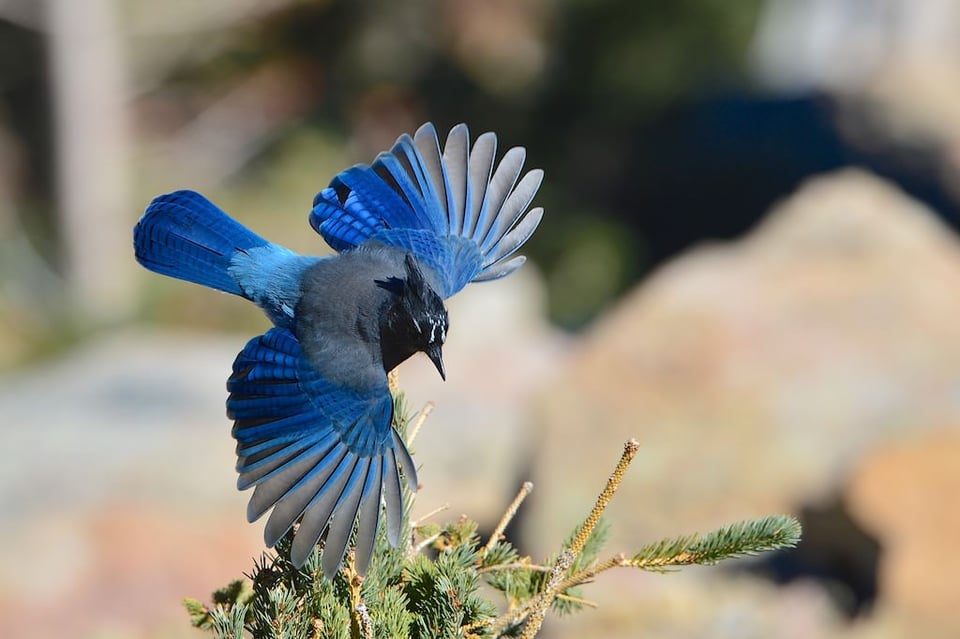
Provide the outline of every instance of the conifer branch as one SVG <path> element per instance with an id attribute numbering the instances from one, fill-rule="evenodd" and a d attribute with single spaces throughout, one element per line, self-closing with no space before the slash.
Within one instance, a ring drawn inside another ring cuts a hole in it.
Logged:
<path id="1" fill-rule="evenodd" d="M 599 574 L 612 568 L 629 567 L 655 572 L 664 572 L 686 565 L 709 565 L 727 559 L 769 551 L 795 547 L 800 542 L 801 528 L 797 519 L 784 515 L 774 515 L 735 523 L 710 532 L 702 536 L 692 535 L 663 540 L 647 545 L 632 557 L 620 554 L 569 577 L 560 586 L 561 591 L 592 581 Z"/>
<path id="2" fill-rule="evenodd" d="M 576 562 L 595 535 L 603 513 L 622 482 L 627 469 L 639 449 L 639 443 L 633 438 L 625 443 L 622 455 L 586 519 L 576 530 L 572 538 L 558 557 L 544 590 L 521 606 L 502 615 L 493 623 L 495 637 L 500 634 L 508 627 L 526 619 L 523 637 L 533 637 L 541 626 L 547 609 L 552 605 L 558 594 L 562 594 L 572 586 L 564 586 L 566 573 Z M 579 599 L 575 595 L 567 600 Z"/>
<path id="3" fill-rule="evenodd" d="M 542 595 L 535 598 L 520 639 L 532 639 L 539 631 L 545 618 L 546 612 L 559 592 L 563 577 L 572 564 L 575 558 L 574 552 L 566 548 L 561 554 L 551 574 L 545 590 Z"/>
<path id="4" fill-rule="evenodd" d="M 656 571 L 669 567 L 696 564 L 713 564 L 726 559 L 768 551 L 794 547 L 799 543 L 802 528 L 797 520 L 785 515 L 774 515 L 734 523 L 720 528 L 701 536 L 695 535 L 657 542 L 646 546 L 628 560 L 627 564 L 633 567 Z"/>
<path id="5" fill-rule="evenodd" d="M 534 486 L 532 482 L 528 481 L 523 483 L 519 491 L 504 513 L 494 530 L 491 534 L 487 543 L 481 551 L 481 560 L 501 538 L 505 529 L 515 516 L 521 504 L 532 491 Z"/>
<path id="6" fill-rule="evenodd" d="M 598 608 L 599 606 L 596 602 L 568 594 L 560 593 L 555 597 L 559 600 L 569 601 L 578 605 L 593 608 Z"/>
<path id="7" fill-rule="evenodd" d="M 614 471 L 608 479 L 607 483 L 587 518 L 578 530 L 572 542 L 568 547 L 574 557 L 579 556 L 610 501 L 620 485 L 627 469 L 639 449 L 639 442 L 635 439 L 630 439 L 625 443 L 622 455 Z"/>
<path id="8" fill-rule="evenodd" d="M 341 570 L 344 575 L 349 586 L 349 592 L 351 627 L 351 639 L 373 639 L 373 627 L 362 598 L 361 588 L 364 580 L 363 576 L 356 573 L 355 550 L 350 550 L 347 555 L 344 566 Z"/>
<path id="9" fill-rule="evenodd" d="M 362 601 L 354 608 L 359 618 L 360 639 L 374 639 L 374 627 L 366 605 Z"/>
<path id="10" fill-rule="evenodd" d="M 414 418 L 411 425 L 408 430 L 406 440 L 408 446 L 412 445 L 412 444 L 426 420 L 433 411 L 436 405 L 431 401 L 428 401 L 421 409 Z"/>
<path id="11" fill-rule="evenodd" d="M 413 528 L 418 528 L 421 522 L 426 520 L 433 516 L 445 511 L 449 509 L 450 506 L 449 503 L 445 503 L 424 514 L 417 520 L 410 523 Z"/>

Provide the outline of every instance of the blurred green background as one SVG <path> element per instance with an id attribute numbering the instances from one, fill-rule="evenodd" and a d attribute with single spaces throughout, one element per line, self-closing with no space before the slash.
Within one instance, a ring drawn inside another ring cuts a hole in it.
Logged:
<path id="1" fill-rule="evenodd" d="M 650 444 L 645 481 L 668 503 L 690 500 L 690 512 L 662 511 L 659 519 L 624 513 L 623 543 L 648 533 L 674 534 L 777 508 L 824 518 L 821 552 L 733 576 L 745 596 L 714 611 L 683 588 L 652 596 L 646 622 L 619 603 L 577 626 L 547 625 L 549 636 L 579 636 L 602 627 L 607 636 L 767 636 L 894 636 L 919 612 L 895 595 L 914 587 L 880 559 L 886 528 L 847 502 L 874 453 L 893 442 L 926 451 L 914 434 L 955 437 L 960 409 L 960 366 L 953 341 L 960 256 L 952 229 L 960 222 L 957 174 L 960 154 L 960 5 L 936 0 L 486 0 L 424 1 L 209 0 L 160 3 L 143 0 L 0 0 L 0 407 L 2 447 L 14 458 L 0 474 L 6 569 L 0 569 L 0 634 L 7 636 L 187 636 L 177 598 L 201 595 L 242 571 L 259 547 L 259 528 L 242 523 L 243 496 L 231 491 L 231 447 L 219 394 L 234 352 L 267 326 L 253 305 L 146 273 L 133 260 L 129 233 L 151 196 L 179 188 L 197 188 L 262 235 L 304 253 L 329 250 L 305 223 L 312 197 L 342 168 L 365 161 L 429 119 L 442 133 L 458 122 L 498 134 L 502 150 L 520 144 L 547 176 L 536 200 L 547 216 L 525 251 L 532 264 L 502 284 L 469 290 L 451 311 L 460 380 L 442 387 L 413 361 L 403 385 L 441 406 L 418 460 L 444 478 L 434 501 L 488 520 L 527 475 L 545 479 L 519 535 L 539 551 L 551 550 L 591 493 L 623 439 L 639 432 Z M 935 587 L 928 636 L 960 630 L 941 616 L 960 596 Z M 789 595 L 758 588 L 773 581 L 816 585 Z M 757 610 L 785 618 L 802 608 L 792 635 Z M 627 575 L 631 602 L 655 586 Z M 473 457 L 457 456 L 443 442 L 463 436 Z M 954 475 L 945 471 L 925 493 L 942 496 Z M 708 447 L 730 467 L 691 462 Z M 588 474 L 573 490 L 565 463 Z M 464 464 L 476 467 L 474 484 L 461 476 Z M 576 447 L 584 431 L 603 437 Z"/>

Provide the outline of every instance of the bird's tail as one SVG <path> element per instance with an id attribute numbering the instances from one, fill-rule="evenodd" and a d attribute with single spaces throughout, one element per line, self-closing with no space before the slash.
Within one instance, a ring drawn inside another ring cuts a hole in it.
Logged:
<path id="1" fill-rule="evenodd" d="M 161 274 L 196 283 L 241 296 L 245 295 L 238 282 L 229 272 L 231 260 L 238 252 L 271 244 L 233 219 L 204 196 L 194 191 L 181 190 L 156 197 L 149 205 L 134 230 L 134 245 L 136 258 L 144 267 Z"/>

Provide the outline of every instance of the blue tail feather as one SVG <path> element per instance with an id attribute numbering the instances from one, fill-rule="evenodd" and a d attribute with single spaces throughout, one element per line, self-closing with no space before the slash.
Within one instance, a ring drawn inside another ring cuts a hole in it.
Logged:
<path id="1" fill-rule="evenodd" d="M 388 542 L 394 547 L 398 545 L 401 533 L 404 508 L 402 496 L 401 482 L 399 474 L 399 467 L 394 450 L 390 450 L 383 460 L 384 468 L 382 474 L 384 483 L 383 492 L 386 513 Z"/>
<path id="2" fill-rule="evenodd" d="M 300 490 L 328 470 L 333 468 L 347 451 L 343 445 L 332 437 L 328 437 L 289 463 L 265 476 L 262 481 L 257 484 L 248 506 L 248 519 L 252 521 L 256 520 L 272 507 L 276 507 L 270 518 L 275 524 L 284 508 L 281 504 L 288 504 L 289 498 L 298 496 L 310 497 L 302 494 L 312 489 Z M 291 513 L 286 525 L 278 533 L 276 540 L 290 527 L 303 510 L 305 502 L 295 512 Z M 321 478 L 319 483 L 312 486 L 313 494 L 320 489 L 325 479 Z M 265 534 L 269 539 L 272 533 L 269 529 Z"/>
<path id="3" fill-rule="evenodd" d="M 134 230 L 134 245 L 136 258 L 145 267 L 155 272 L 196 283 L 241 296 L 245 293 L 228 271 L 232 258 L 236 252 L 271 244 L 234 220 L 204 196 L 194 191 L 182 190 L 156 197 L 148 206 Z"/>

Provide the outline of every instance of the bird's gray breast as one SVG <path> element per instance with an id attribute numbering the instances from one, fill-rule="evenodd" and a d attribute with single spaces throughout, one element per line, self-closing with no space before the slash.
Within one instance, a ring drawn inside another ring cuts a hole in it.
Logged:
<path id="1" fill-rule="evenodd" d="M 380 316 L 389 300 L 390 293 L 376 282 L 403 275 L 403 251 L 378 249 L 374 251 L 356 250 L 320 261 L 305 271 L 301 287 L 302 293 L 296 309 L 295 333 L 310 364 L 327 380 L 361 391 L 384 385 L 386 381 L 380 346 Z"/>

